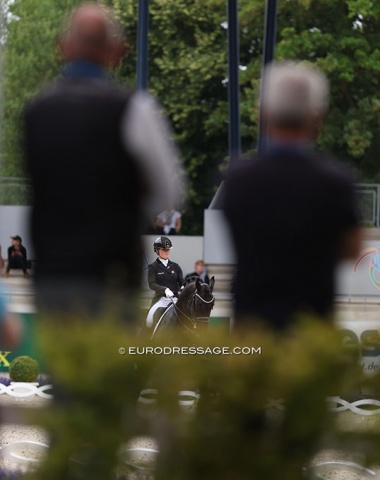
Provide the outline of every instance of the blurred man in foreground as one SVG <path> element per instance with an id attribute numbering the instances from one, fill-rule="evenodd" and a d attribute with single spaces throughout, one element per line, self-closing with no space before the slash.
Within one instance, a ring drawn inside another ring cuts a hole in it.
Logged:
<path id="1" fill-rule="evenodd" d="M 164 120 L 160 118 L 157 104 L 151 96 L 122 89 L 110 81 L 107 69 L 118 64 L 125 53 L 125 43 L 121 30 L 111 11 L 100 5 L 91 3 L 81 5 L 73 11 L 62 31 L 59 44 L 64 65 L 61 78 L 43 92 L 25 109 L 25 146 L 26 158 L 33 182 L 35 201 L 32 219 L 32 233 L 36 255 L 36 280 L 38 301 L 44 308 L 66 310 L 82 307 L 94 312 L 107 301 L 116 309 L 115 298 L 126 304 L 132 303 L 140 286 L 142 260 L 140 242 L 143 209 L 150 213 L 179 200 L 179 168 L 174 147 Z"/>
<path id="2" fill-rule="evenodd" d="M 250 326 L 255 319 L 261 319 L 270 327 L 281 330 L 289 326 L 298 313 L 309 312 L 321 316 L 328 316 L 332 312 L 334 287 L 334 269 L 339 260 L 354 257 L 359 253 L 360 233 L 355 202 L 353 181 L 340 165 L 315 151 L 314 147 L 327 110 L 329 89 L 327 80 L 321 72 L 298 64 L 276 63 L 267 68 L 264 78 L 262 108 L 268 131 L 268 144 L 265 152 L 254 156 L 250 161 L 241 161 L 230 171 L 226 187 L 225 214 L 230 225 L 237 252 L 236 301 L 236 326 Z"/>
<path id="3" fill-rule="evenodd" d="M 181 186 L 179 167 L 168 129 L 159 114 L 157 104 L 151 96 L 119 88 L 109 80 L 107 69 L 119 63 L 125 52 L 124 39 L 111 11 L 98 4 L 83 4 L 72 12 L 60 36 L 60 53 L 65 63 L 61 77 L 34 100 L 25 110 L 25 153 L 34 188 L 34 205 L 32 219 L 32 234 L 36 256 L 36 289 L 39 313 L 39 341 L 53 380 L 55 401 L 61 404 L 52 417 L 41 418 L 50 432 L 52 440 L 48 458 L 37 475 L 38 479 L 98 478 L 103 480 L 114 478 L 112 470 L 116 463 L 117 451 L 126 435 L 124 428 L 127 424 L 129 435 L 136 419 L 135 405 L 139 394 L 141 374 L 123 353 L 128 342 L 135 342 L 135 328 L 127 329 L 126 324 L 134 326 L 138 311 L 142 261 L 140 239 L 143 212 L 150 214 L 178 201 Z M 71 470 L 70 459 L 84 449 L 86 454 L 81 477 Z"/>

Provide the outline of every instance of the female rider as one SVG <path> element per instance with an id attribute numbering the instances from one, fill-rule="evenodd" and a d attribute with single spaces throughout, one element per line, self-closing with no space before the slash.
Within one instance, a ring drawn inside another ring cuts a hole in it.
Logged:
<path id="1" fill-rule="evenodd" d="M 154 290 L 155 294 L 147 317 L 146 324 L 149 328 L 153 325 L 154 315 L 158 308 L 166 308 L 171 302 L 173 297 L 177 297 L 183 283 L 183 275 L 181 267 L 176 263 L 172 262 L 169 258 L 172 247 L 172 243 L 169 238 L 165 236 L 161 236 L 156 239 L 153 245 L 154 251 L 157 255 L 157 260 L 148 266 L 148 282 L 150 289 Z"/>

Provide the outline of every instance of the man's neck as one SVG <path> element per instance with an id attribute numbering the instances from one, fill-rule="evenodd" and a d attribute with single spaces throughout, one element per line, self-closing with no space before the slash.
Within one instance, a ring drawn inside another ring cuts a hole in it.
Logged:
<path id="1" fill-rule="evenodd" d="M 102 80 L 107 80 L 108 74 L 105 68 L 101 65 L 95 62 L 88 60 L 82 60 L 78 59 L 66 63 L 62 69 L 62 75 L 67 78 L 88 78 Z"/>
<path id="2" fill-rule="evenodd" d="M 314 137 L 304 130 L 272 128 L 269 132 L 268 138 L 265 149 L 267 153 L 281 151 L 298 151 L 311 150 L 314 146 Z"/>

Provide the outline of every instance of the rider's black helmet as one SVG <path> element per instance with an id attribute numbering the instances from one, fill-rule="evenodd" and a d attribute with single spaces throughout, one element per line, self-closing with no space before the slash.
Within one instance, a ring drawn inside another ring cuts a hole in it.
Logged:
<path id="1" fill-rule="evenodd" d="M 172 244 L 171 240 L 167 237 L 166 236 L 163 236 L 159 237 L 155 240 L 153 245 L 154 249 L 155 252 L 156 250 L 157 249 L 170 249 L 172 248 Z"/>

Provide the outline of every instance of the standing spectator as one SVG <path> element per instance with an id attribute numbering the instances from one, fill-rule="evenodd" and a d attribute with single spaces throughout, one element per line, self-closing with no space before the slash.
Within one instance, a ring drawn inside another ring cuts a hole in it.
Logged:
<path id="1" fill-rule="evenodd" d="M 61 78 L 43 92 L 26 108 L 25 119 L 26 158 L 33 182 L 35 201 L 32 218 L 32 234 L 36 255 L 36 283 L 38 300 L 46 306 L 67 308 L 79 302 L 92 309 L 101 304 L 107 293 L 113 292 L 127 305 L 132 304 L 140 285 L 142 260 L 139 227 L 142 223 L 143 208 L 149 213 L 159 205 L 164 206 L 179 199 L 180 183 L 177 156 L 166 125 L 160 114 L 156 101 L 147 93 L 137 93 L 119 87 L 111 81 L 106 68 L 118 64 L 125 52 L 124 40 L 120 28 L 111 11 L 98 4 L 83 4 L 73 11 L 60 36 L 60 53 L 64 63 Z"/>
<path id="2" fill-rule="evenodd" d="M 298 312 L 309 312 L 325 317 L 332 313 L 334 286 L 334 270 L 338 260 L 357 256 L 360 246 L 360 231 L 356 209 L 353 181 L 342 167 L 313 149 L 328 106 L 328 81 L 321 72 L 298 64 L 276 63 L 266 69 L 264 79 L 262 105 L 268 131 L 268 145 L 265 153 L 255 155 L 250 161 L 240 161 L 230 172 L 226 185 L 225 214 L 230 225 L 236 248 L 237 264 L 235 311 L 237 326 L 251 325 L 255 318 L 263 320 L 273 329 L 283 329 L 290 325 Z"/>
<path id="3" fill-rule="evenodd" d="M 205 263 L 203 260 L 197 260 L 195 263 L 194 268 L 194 272 L 187 274 L 185 278 L 185 282 L 188 282 L 197 278 L 200 278 L 203 282 L 208 284 L 210 283 L 209 276 L 207 275 Z"/>
<path id="4" fill-rule="evenodd" d="M 158 234 L 170 235 L 174 235 L 179 233 L 182 226 L 181 213 L 173 208 L 169 207 L 158 215 L 156 219 L 156 225 L 158 229 Z"/>
<path id="5" fill-rule="evenodd" d="M 21 269 L 23 272 L 24 278 L 29 278 L 29 275 L 27 271 L 28 262 L 27 259 L 27 252 L 25 248 L 22 244 L 22 240 L 20 236 L 16 235 L 16 236 L 11 237 L 11 245 L 8 249 L 8 262 L 5 274 L 5 277 L 9 277 L 9 273 L 11 269 Z"/>
<path id="6" fill-rule="evenodd" d="M 179 200 L 180 172 L 174 147 L 169 140 L 170 135 L 155 100 L 150 95 L 121 88 L 111 81 L 107 69 L 119 63 L 125 51 L 121 29 L 110 10 L 100 4 L 88 3 L 74 9 L 62 31 L 59 42 L 60 56 L 64 62 L 61 78 L 41 93 L 25 110 L 25 153 L 34 191 L 34 203 L 31 225 L 36 258 L 36 292 L 43 354 L 48 355 L 52 344 L 56 343 L 53 359 L 49 360 L 55 387 L 54 401 L 63 405 L 59 413 L 68 412 L 68 421 L 62 421 L 63 428 L 76 433 L 76 426 L 70 424 L 69 417 L 71 410 L 80 410 L 95 423 L 88 431 L 84 425 L 81 431 L 81 442 L 90 444 L 91 458 L 83 467 L 83 478 L 111 478 L 117 451 L 124 433 L 122 425 L 129 414 L 135 420 L 135 404 L 142 386 L 140 373 L 128 362 L 115 363 L 114 358 L 105 358 L 98 347 L 99 333 L 106 329 L 117 356 L 118 334 L 128 322 L 135 329 L 138 312 L 138 296 L 142 273 L 142 251 L 140 236 L 143 212 L 150 213 Z M 77 452 L 74 444 L 69 452 L 62 432 L 52 430 L 50 451 L 40 473 L 40 478 L 72 478 L 69 456 Z M 63 365 L 67 372 L 76 372 L 79 357 L 83 382 L 87 379 L 87 369 L 96 364 L 98 378 L 118 378 L 106 398 L 95 377 L 83 389 L 79 383 L 67 382 L 59 366 Z M 109 432 L 95 439 L 90 433 L 104 429 Z M 106 424 L 101 417 L 102 409 L 111 412 Z M 70 338 L 70 330 L 83 332 Z"/>

